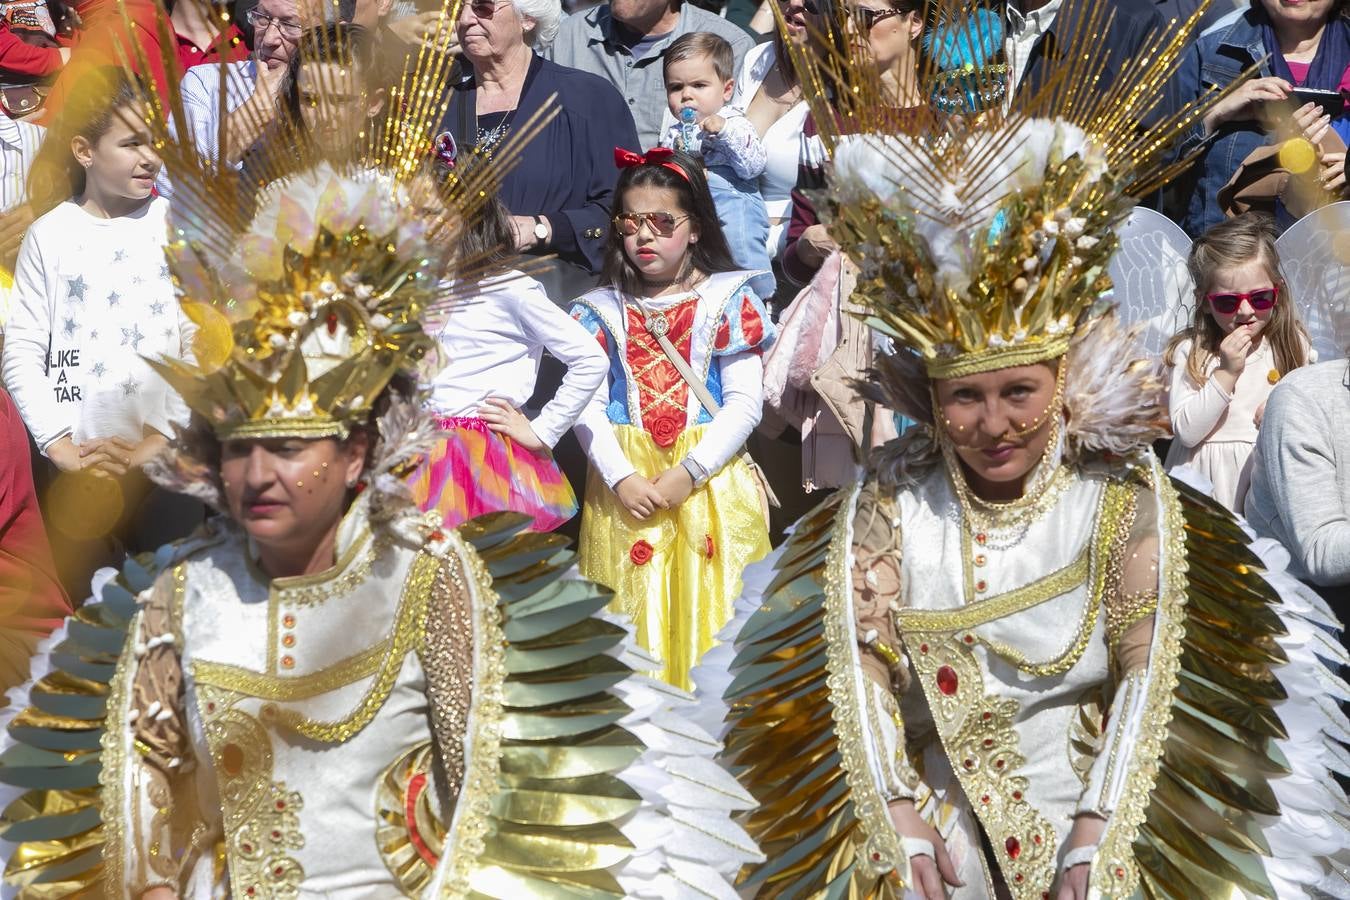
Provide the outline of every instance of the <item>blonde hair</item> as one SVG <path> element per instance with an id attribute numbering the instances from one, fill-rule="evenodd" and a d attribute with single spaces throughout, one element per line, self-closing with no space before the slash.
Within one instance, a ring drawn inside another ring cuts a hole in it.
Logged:
<path id="1" fill-rule="evenodd" d="M 1260 334 L 1273 350 L 1276 368 L 1281 376 L 1307 364 L 1310 341 L 1288 286 L 1282 276 L 1275 241 L 1277 234 L 1272 218 L 1265 214 L 1248 212 L 1214 226 L 1194 242 L 1186 265 L 1195 288 L 1195 310 L 1190 324 L 1171 338 L 1164 353 L 1165 364 L 1171 367 L 1174 354 L 1183 341 L 1191 340 L 1185 371 L 1194 383 L 1203 385 L 1208 377 L 1207 366 L 1216 355 L 1225 334 L 1211 314 L 1206 299 L 1219 271 L 1244 266 L 1257 259 L 1262 261 L 1279 294 L 1269 322 Z"/>

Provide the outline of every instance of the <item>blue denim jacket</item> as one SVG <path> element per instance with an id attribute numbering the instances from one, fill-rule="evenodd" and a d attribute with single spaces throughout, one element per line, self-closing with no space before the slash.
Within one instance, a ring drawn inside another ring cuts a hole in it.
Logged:
<path id="1" fill-rule="evenodd" d="M 1179 150 L 1183 156 L 1203 147 L 1188 175 L 1187 202 L 1181 227 L 1194 238 L 1226 218 L 1218 202 L 1218 194 L 1250 153 L 1271 139 L 1256 120 L 1228 121 L 1206 140 L 1200 122 L 1183 140 Z M 1178 98 L 1183 103 L 1197 98 L 1214 88 L 1222 88 L 1239 79 L 1243 72 L 1260 62 L 1260 68 L 1255 78 L 1272 74 L 1266 62 L 1261 30 L 1253 8 L 1248 8 L 1231 14 L 1200 36 L 1186 52 L 1174 83 Z"/>

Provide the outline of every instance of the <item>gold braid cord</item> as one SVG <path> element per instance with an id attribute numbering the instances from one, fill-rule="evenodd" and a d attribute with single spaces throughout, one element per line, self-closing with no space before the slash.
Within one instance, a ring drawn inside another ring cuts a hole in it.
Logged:
<path id="1" fill-rule="evenodd" d="M 631 709 L 610 690 L 633 671 L 606 652 L 618 646 L 627 632 L 621 627 L 594 617 L 612 599 L 609 591 L 588 581 L 562 579 L 576 559 L 561 536 L 522 531 L 528 520 L 507 512 L 478 519 L 462 527 L 464 578 L 473 597 L 480 645 L 463 781 L 437 881 L 440 897 L 526 898 L 623 897 L 622 889 L 607 868 L 626 861 L 633 848 L 617 824 L 641 804 L 638 795 L 616 775 L 645 752 L 643 742 L 617 724 Z M 424 659 L 430 670 L 438 665 L 434 655 Z"/>
<path id="2" fill-rule="evenodd" d="M 1261 575 L 1261 565 L 1234 516 L 1211 499 L 1177 481 L 1162 477 L 1164 576 L 1160 600 L 1143 733 L 1128 774 L 1125 791 L 1103 839 L 1092 871 L 1093 885 L 1107 896 L 1125 897 L 1142 888 L 1146 896 L 1159 900 L 1241 896 L 1276 897 L 1261 860 L 1271 854 L 1262 832 L 1262 818 L 1281 814 L 1271 781 L 1289 772 L 1276 740 L 1288 735 L 1273 706 L 1286 696 L 1272 669 L 1288 661 L 1276 639 L 1286 633 L 1277 610 L 1281 598 Z"/>
<path id="3" fill-rule="evenodd" d="M 892 869 L 898 847 L 876 788 L 862 782 L 870 776 L 857 756 L 860 720 L 848 686 L 852 673 L 841 653 L 854 639 L 838 601 L 850 602 L 838 579 L 847 575 L 848 533 L 852 491 L 829 499 L 796 524 L 760 606 L 738 635 L 732 683 L 725 696 L 729 709 L 723 762 L 761 805 L 741 821 L 768 858 L 764 864 L 745 868 L 739 881 L 743 893 L 756 896 L 898 898 L 904 894 L 901 878 Z"/>

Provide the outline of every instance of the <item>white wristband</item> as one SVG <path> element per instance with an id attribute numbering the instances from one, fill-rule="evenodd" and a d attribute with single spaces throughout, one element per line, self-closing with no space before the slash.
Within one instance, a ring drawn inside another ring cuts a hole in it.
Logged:
<path id="1" fill-rule="evenodd" d="M 936 859 L 934 847 L 930 841 L 918 838 L 904 837 L 902 840 L 903 849 L 906 857 L 925 855 L 931 858 Z"/>
<path id="2" fill-rule="evenodd" d="M 1065 855 L 1061 870 L 1065 871 L 1077 865 L 1091 863 L 1096 854 L 1097 849 L 1097 845 L 1093 844 L 1076 848 L 1070 851 Z"/>

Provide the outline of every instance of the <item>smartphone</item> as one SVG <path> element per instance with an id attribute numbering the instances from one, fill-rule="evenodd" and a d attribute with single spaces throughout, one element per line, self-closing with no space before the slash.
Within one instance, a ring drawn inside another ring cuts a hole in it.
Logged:
<path id="1" fill-rule="evenodd" d="M 1345 98 L 1339 91 L 1298 87 L 1294 87 L 1292 94 L 1296 107 L 1301 107 L 1309 103 L 1314 103 L 1321 107 L 1323 112 L 1333 117 L 1339 116 L 1345 108 Z"/>

